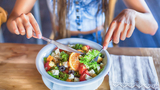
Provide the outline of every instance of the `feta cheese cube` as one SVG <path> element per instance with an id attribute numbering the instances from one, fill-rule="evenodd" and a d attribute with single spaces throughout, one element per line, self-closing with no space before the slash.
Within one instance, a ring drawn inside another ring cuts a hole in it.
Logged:
<path id="1" fill-rule="evenodd" d="M 50 67 L 56 66 L 54 62 L 52 61 L 50 61 L 49 64 Z"/>
<path id="2" fill-rule="evenodd" d="M 86 74 L 85 77 L 86 80 L 93 78 L 92 77 Z"/>
<path id="3" fill-rule="evenodd" d="M 75 77 L 74 80 L 74 82 L 79 82 L 79 78 Z"/>
<path id="4" fill-rule="evenodd" d="M 52 52 L 51 56 L 52 56 L 56 59 L 60 59 L 60 53 L 56 48 L 55 52 Z"/>
<path id="5" fill-rule="evenodd" d="M 59 70 L 51 70 L 52 74 L 55 75 L 59 75 Z"/>
<path id="6" fill-rule="evenodd" d="M 74 75 L 72 74 L 70 74 L 68 78 L 70 79 L 74 79 Z"/>
<path id="7" fill-rule="evenodd" d="M 92 68 L 89 72 L 89 73 L 92 77 L 93 74 L 95 74 L 95 72 Z"/>
<path id="8" fill-rule="evenodd" d="M 68 68 L 68 62 L 66 61 L 67 62 L 63 62 L 63 66 L 67 68 Z"/>
<path id="9" fill-rule="evenodd" d="M 99 71 L 100 70 L 100 66 L 97 66 L 97 70 Z"/>
<path id="10" fill-rule="evenodd" d="M 60 55 L 60 53 L 59 49 L 56 49 L 55 52 L 56 55 Z"/>

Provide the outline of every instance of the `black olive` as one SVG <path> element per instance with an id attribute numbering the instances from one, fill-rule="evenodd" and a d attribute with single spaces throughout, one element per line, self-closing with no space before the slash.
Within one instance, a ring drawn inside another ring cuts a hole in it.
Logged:
<path id="1" fill-rule="evenodd" d="M 68 74 L 69 73 L 70 74 L 74 74 L 74 70 L 69 70 Z"/>
<path id="2" fill-rule="evenodd" d="M 66 68 L 63 66 L 59 66 L 59 70 L 61 71 L 65 71 Z"/>

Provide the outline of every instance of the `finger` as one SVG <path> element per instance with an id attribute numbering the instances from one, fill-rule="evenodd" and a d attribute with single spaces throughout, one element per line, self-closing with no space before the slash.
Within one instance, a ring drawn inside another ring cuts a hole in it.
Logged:
<path id="1" fill-rule="evenodd" d="M 40 39 L 42 36 L 39 26 L 34 17 L 31 13 L 28 13 L 27 16 L 28 16 L 32 26 L 36 33 L 36 36 Z"/>
<path id="2" fill-rule="evenodd" d="M 126 38 L 127 32 L 129 28 L 129 24 L 124 23 L 126 24 L 124 24 L 124 29 L 121 33 L 121 37 L 120 35 L 121 40 L 125 40 Z"/>
<path id="3" fill-rule="evenodd" d="M 39 38 L 34 34 L 36 33 L 32 33 L 32 37 L 37 38 Z"/>
<path id="4" fill-rule="evenodd" d="M 15 21 L 12 21 L 11 23 L 13 31 L 13 33 L 17 34 L 18 36 L 20 33 L 18 30 L 18 29 L 17 25 Z"/>
<path id="5" fill-rule="evenodd" d="M 116 21 L 113 21 L 110 26 L 105 36 L 104 42 L 103 45 L 103 49 L 107 49 L 108 46 L 111 38 L 112 38 L 112 35 L 116 27 Z"/>
<path id="6" fill-rule="evenodd" d="M 135 21 L 133 19 L 132 22 L 130 25 L 129 29 L 127 33 L 127 38 L 131 37 L 132 34 L 135 28 Z"/>
<path id="7" fill-rule="evenodd" d="M 16 20 L 17 26 L 19 31 L 21 35 L 25 35 L 25 31 L 24 27 L 22 23 L 22 21 L 20 17 L 19 16 Z"/>
<path id="8" fill-rule="evenodd" d="M 23 24 L 26 30 L 27 36 L 28 39 L 32 37 L 32 27 L 27 16 L 24 14 L 22 14 L 21 17 L 23 21 Z"/>
<path id="9" fill-rule="evenodd" d="M 115 30 L 114 34 L 113 35 L 113 39 L 114 43 L 117 43 L 115 44 L 119 43 L 119 41 L 120 35 L 124 27 L 124 23 L 123 22 L 119 22 L 118 25 L 118 26 Z"/>

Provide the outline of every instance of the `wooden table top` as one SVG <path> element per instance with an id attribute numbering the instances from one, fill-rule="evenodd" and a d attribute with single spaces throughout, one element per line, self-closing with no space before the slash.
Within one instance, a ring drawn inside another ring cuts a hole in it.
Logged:
<path id="1" fill-rule="evenodd" d="M 36 68 L 35 63 L 36 56 L 42 47 L 44 47 L 44 45 L 26 44 L 22 44 L 4 43 L 0 43 L 0 90 L 42 90 L 49 90 L 45 85 L 42 80 L 41 76 Z M 110 54 L 122 55 L 139 56 L 152 56 L 154 61 L 155 66 L 158 76 L 160 82 L 160 48 L 121 48 L 115 47 L 114 48 L 110 48 L 106 49 L 108 50 Z M 109 90 L 109 81 L 108 75 L 107 75 L 104 80 L 100 87 L 96 90 Z"/>

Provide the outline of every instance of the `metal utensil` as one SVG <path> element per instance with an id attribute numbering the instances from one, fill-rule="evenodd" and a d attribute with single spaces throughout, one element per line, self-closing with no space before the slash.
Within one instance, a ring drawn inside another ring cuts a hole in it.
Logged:
<path id="1" fill-rule="evenodd" d="M 77 49 L 74 49 L 68 46 L 58 42 L 50 39 L 43 36 L 40 38 L 42 39 L 57 46 L 58 48 L 69 52 L 73 52 L 81 54 L 85 54 L 81 52 L 76 50 Z M 35 34 L 35 32 L 33 30 L 34 34 Z M 36 35 L 34 35 L 34 36 L 35 36 Z"/>
<path id="2" fill-rule="evenodd" d="M 97 63 L 99 55 L 103 50 L 103 47 L 98 54 L 91 62 L 94 61 L 96 61 Z"/>

